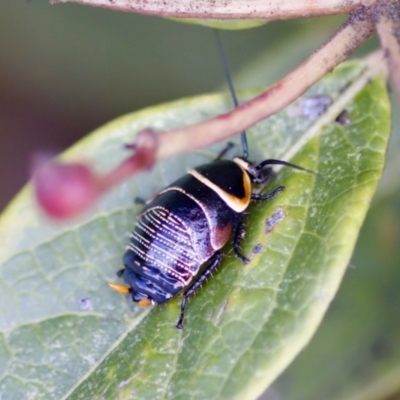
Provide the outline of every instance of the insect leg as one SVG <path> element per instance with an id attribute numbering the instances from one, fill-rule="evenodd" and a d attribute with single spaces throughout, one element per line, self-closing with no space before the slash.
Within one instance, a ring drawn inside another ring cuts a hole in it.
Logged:
<path id="1" fill-rule="evenodd" d="M 243 228 L 243 225 L 241 220 L 235 232 L 234 243 L 233 242 L 234 255 L 239 259 L 245 264 L 247 264 L 251 261 L 249 259 L 242 255 L 239 251 L 240 242 L 244 236 L 245 232 Z"/>
<path id="2" fill-rule="evenodd" d="M 124 272 L 125 272 L 125 268 L 123 268 L 119 270 L 116 272 L 117 277 L 118 276 L 119 277 L 123 276 Z"/>
<path id="3" fill-rule="evenodd" d="M 140 197 L 135 197 L 134 200 L 134 204 L 141 205 L 145 205 L 146 203 L 146 201 Z"/>
<path id="4" fill-rule="evenodd" d="M 226 145 L 220 152 L 217 156 L 215 160 L 216 161 L 221 159 L 225 156 L 228 151 L 234 147 L 234 144 L 232 142 L 228 142 Z"/>
<path id="5" fill-rule="evenodd" d="M 185 310 L 187 304 L 187 300 L 199 289 L 204 282 L 216 269 L 220 263 L 223 257 L 222 253 L 218 250 L 212 257 L 209 265 L 202 273 L 191 287 L 184 293 L 181 305 L 180 317 L 176 326 L 177 329 L 183 329 L 183 322 Z"/>
<path id="6" fill-rule="evenodd" d="M 277 195 L 280 192 L 285 190 L 285 187 L 281 186 L 280 186 L 277 188 L 272 192 L 265 195 L 254 193 L 251 194 L 251 199 L 261 201 L 266 201 L 271 199 Z"/>

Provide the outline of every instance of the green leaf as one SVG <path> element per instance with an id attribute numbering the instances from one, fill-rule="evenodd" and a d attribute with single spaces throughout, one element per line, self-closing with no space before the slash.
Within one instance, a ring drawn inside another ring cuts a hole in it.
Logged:
<path id="1" fill-rule="evenodd" d="M 234 258 L 230 245 L 225 248 L 226 257 L 220 269 L 194 297 L 188 307 L 183 332 L 175 329 L 179 308 L 179 297 L 157 307 L 141 309 L 128 298 L 109 289 L 106 281 L 119 281 L 114 272 L 121 268 L 121 258 L 140 207 L 133 204 L 133 197 L 148 198 L 181 175 L 191 166 L 210 161 L 224 145 L 162 161 L 149 174 L 140 174 L 107 194 L 92 211 L 78 220 L 63 224 L 46 221 L 35 208 L 29 186 L 16 198 L 0 220 L 0 331 L 0 386 L 3 398 L 72 399 L 104 398 L 109 399 L 211 399 L 256 398 L 292 360 L 311 338 L 336 291 L 350 258 L 361 225 L 382 171 L 389 131 L 389 105 L 383 77 L 370 71 L 367 63 L 361 61 L 343 64 L 289 108 L 261 123 L 249 131 L 251 159 L 282 158 L 318 172 L 317 176 L 283 168 L 264 192 L 283 184 L 287 189 L 270 202 L 251 205 L 246 216 L 246 237 L 242 245 L 243 254 L 252 255 L 251 263 L 245 266 Z M 209 118 L 229 109 L 231 100 L 221 95 L 208 95 L 156 107 L 122 117 L 101 128 L 76 145 L 63 156 L 67 159 L 89 159 L 101 171 L 108 171 L 125 157 L 123 144 L 134 140 L 134 134 L 145 127 L 163 130 Z M 345 107 L 351 122 L 346 127 L 334 121 Z M 317 110 L 328 98 L 331 102 L 330 108 Z M 253 92 L 243 96 L 242 101 L 257 94 Z"/>
<path id="2" fill-rule="evenodd" d="M 398 287 L 400 279 L 399 261 L 400 257 L 400 190 L 372 207 L 362 229 L 351 264 L 338 293 L 311 344 L 284 373 L 273 387 L 273 391 L 286 400 L 303 400 L 313 398 L 331 400 L 361 400 L 398 399 L 400 392 L 400 323 L 399 316 L 400 292 Z M 318 379 L 311 378 L 318 370 Z"/>

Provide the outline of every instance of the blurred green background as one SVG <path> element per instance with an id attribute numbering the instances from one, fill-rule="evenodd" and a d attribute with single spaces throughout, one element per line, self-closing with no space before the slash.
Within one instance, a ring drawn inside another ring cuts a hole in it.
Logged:
<path id="1" fill-rule="evenodd" d="M 224 89 L 224 79 L 213 32 L 207 28 L 157 18 L 127 14 L 69 4 L 52 6 L 45 0 L 1 0 L 0 9 L 0 211 L 28 179 L 30 158 L 37 151 L 48 150 L 59 152 L 97 127 L 122 114 L 177 98 Z M 394 104 L 394 128 L 387 168 L 344 283 L 323 324 L 312 343 L 264 397 L 269 399 L 346 398 L 362 399 L 389 398 L 400 391 L 400 292 L 399 288 L 400 254 L 400 180 L 397 175 L 400 168 L 400 128 L 399 105 Z M 273 22 L 255 29 L 223 32 L 222 37 L 238 89 L 269 85 L 287 73 L 321 45 L 345 19 L 338 17 Z M 361 54 L 377 47 L 378 41 L 374 39 L 357 52 Z M 372 396 L 376 389 L 380 396 Z"/>

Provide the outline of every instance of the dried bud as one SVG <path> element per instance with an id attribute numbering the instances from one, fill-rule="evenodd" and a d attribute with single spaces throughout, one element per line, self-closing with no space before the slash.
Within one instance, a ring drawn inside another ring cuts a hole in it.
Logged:
<path id="1" fill-rule="evenodd" d="M 157 134 L 151 130 L 147 129 L 138 133 L 136 142 L 128 147 L 135 151 L 132 155 L 111 171 L 103 176 L 97 176 L 87 165 L 80 163 L 63 164 L 53 160 L 48 156 L 40 155 L 34 160 L 33 177 L 34 188 L 37 200 L 46 214 L 55 219 L 64 219 L 71 218 L 87 210 L 97 199 L 103 193 L 122 181 L 130 177 L 140 170 L 150 169 L 154 163 L 158 141 Z"/>
<path id="2" fill-rule="evenodd" d="M 85 211 L 91 206 L 100 194 L 98 178 L 88 166 L 76 163 L 72 164 L 64 164 L 54 161 L 42 161 L 44 160 L 35 163 L 33 179 L 34 183 L 36 197 L 38 202 L 46 214 L 56 219 L 64 219 L 73 217 Z"/>

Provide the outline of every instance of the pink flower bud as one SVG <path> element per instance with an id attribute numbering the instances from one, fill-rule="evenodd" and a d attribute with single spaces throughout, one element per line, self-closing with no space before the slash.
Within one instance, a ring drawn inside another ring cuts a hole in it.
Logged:
<path id="1" fill-rule="evenodd" d="M 35 164 L 33 178 L 36 197 L 39 204 L 48 216 L 57 219 L 65 219 L 73 217 L 85 211 L 91 206 L 100 194 L 98 178 L 88 166 L 76 163 L 72 164 L 64 164 L 54 161 L 40 161 Z"/>
<path id="2" fill-rule="evenodd" d="M 128 147 L 136 152 L 108 173 L 102 176 L 97 176 L 87 165 L 80 163 L 63 164 L 53 160 L 46 154 L 38 154 L 34 160 L 33 173 L 33 183 L 37 202 L 48 216 L 60 220 L 74 217 L 90 208 L 100 195 L 122 181 L 130 177 L 140 170 L 150 169 L 155 161 L 156 151 L 158 143 L 158 137 L 152 130 L 148 129 L 138 132 L 136 143 Z"/>

